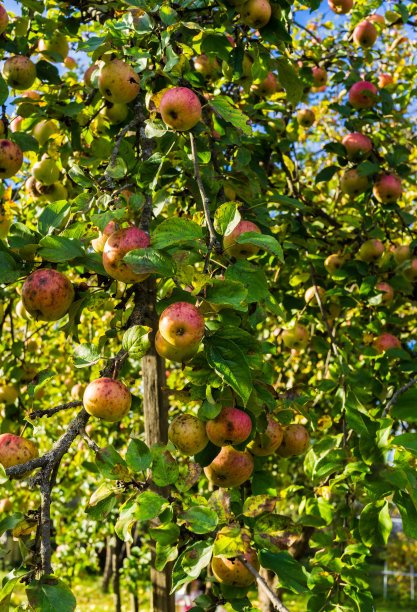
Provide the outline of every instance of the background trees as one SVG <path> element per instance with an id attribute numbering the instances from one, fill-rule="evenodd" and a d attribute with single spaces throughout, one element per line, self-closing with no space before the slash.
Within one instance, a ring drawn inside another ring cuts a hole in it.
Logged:
<path id="1" fill-rule="evenodd" d="M 112 567 L 116 609 L 121 609 L 119 582 L 123 557 L 135 609 L 138 578 L 152 581 L 154 610 L 173 610 L 172 591 L 199 578 L 206 588 L 196 605 L 209 611 L 225 601 L 235 610 L 257 609 L 253 570 L 260 570 L 272 588 L 262 605 L 268 609 L 276 587 L 309 594 L 308 609 L 372 610 L 366 566 L 374 548 L 386 545 L 393 511 L 401 513 L 405 535 L 416 537 L 414 322 L 415 243 L 413 6 L 336 3 L 327 22 L 313 2 L 308 11 L 282 3 L 252 0 L 244 5 L 212 1 L 76 3 L 21 1 L 21 16 L 0 12 L 1 45 L 4 59 L 0 91 L 3 108 L 0 164 L 2 202 L 0 268 L 2 287 L 2 413 L 0 459 L 5 468 L 1 527 L 19 538 L 23 566 L 5 579 L 0 601 L 7 607 L 13 587 L 23 580 L 31 609 L 46 610 L 58 592 L 61 610 L 74 610 L 75 600 L 67 584 L 80 571 L 100 562 L 108 581 Z M 10 452 L 10 433 L 19 451 L 32 440 L 38 449 L 28 465 Z M 125 395 L 113 394 L 112 412 L 100 378 Z"/>

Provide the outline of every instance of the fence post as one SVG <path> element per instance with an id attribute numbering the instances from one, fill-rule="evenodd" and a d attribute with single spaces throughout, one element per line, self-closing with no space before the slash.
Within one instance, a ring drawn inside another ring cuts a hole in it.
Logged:
<path id="1" fill-rule="evenodd" d="M 414 567 L 412 563 L 410 566 L 410 594 L 411 600 L 414 600 L 415 596 L 415 592 L 414 573 Z"/>
<path id="2" fill-rule="evenodd" d="M 385 561 L 384 564 L 384 569 L 383 576 L 384 574 L 383 583 L 383 599 L 385 600 L 387 599 L 388 583 L 388 573 L 387 575 L 388 568 L 387 561 Z"/>

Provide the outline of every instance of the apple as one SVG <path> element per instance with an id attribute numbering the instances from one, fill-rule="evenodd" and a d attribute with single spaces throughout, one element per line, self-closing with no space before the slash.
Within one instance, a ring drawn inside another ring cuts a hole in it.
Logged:
<path id="1" fill-rule="evenodd" d="M 105 421 L 110 422 L 120 421 L 130 410 L 132 400 L 130 391 L 123 383 L 118 380 L 107 378 L 100 378 L 91 382 L 86 388 L 83 397 L 83 402 L 85 410 L 92 416 L 98 417 Z"/>
<path id="2" fill-rule="evenodd" d="M 6 10 L 3 6 L 4 5 L 0 5 L 0 35 L 6 30 L 8 23 L 9 19 L 8 14 Z"/>
<path id="3" fill-rule="evenodd" d="M 5 215 L 0 213 L 0 238 L 3 239 L 8 235 L 9 230 L 12 223 L 13 222 L 11 218 Z"/>
<path id="4" fill-rule="evenodd" d="M 264 80 L 257 84 L 252 85 L 251 91 L 260 97 L 265 98 L 272 96 L 275 92 L 277 88 L 277 81 L 275 76 L 273 72 L 270 72 Z"/>
<path id="5" fill-rule="evenodd" d="M 381 293 L 382 293 L 382 304 L 387 305 L 389 305 L 392 301 L 394 297 L 394 290 L 391 285 L 385 282 L 381 281 L 376 284 L 376 290 Z"/>
<path id="6" fill-rule="evenodd" d="M 301 455 L 306 451 L 309 445 L 309 436 L 308 432 L 304 426 L 299 424 L 292 424 L 284 428 L 282 444 L 277 449 L 278 454 L 282 457 L 288 457 Z"/>
<path id="7" fill-rule="evenodd" d="M 357 110 L 366 109 L 372 108 L 376 102 L 377 92 L 377 88 L 371 83 L 365 80 L 356 82 L 349 90 L 348 98 L 349 102 L 353 108 Z"/>
<path id="8" fill-rule="evenodd" d="M 100 70 L 98 78 L 98 86 L 99 90 L 105 99 L 114 103 L 128 103 L 134 100 L 138 95 L 140 88 L 139 77 L 132 67 L 125 62 L 119 59 L 115 59 L 105 64 Z"/>
<path id="9" fill-rule="evenodd" d="M 41 99 L 41 94 L 35 91 L 31 90 L 30 91 L 26 91 L 21 94 L 22 97 L 28 98 L 35 101 L 40 101 Z"/>
<path id="10" fill-rule="evenodd" d="M 29 58 L 22 55 L 16 55 L 7 59 L 4 64 L 2 70 L 2 75 L 8 85 L 14 89 L 19 90 L 26 90 L 31 87 L 36 78 L 36 66 Z"/>
<path id="11" fill-rule="evenodd" d="M 331 254 L 331 255 L 327 257 L 324 263 L 324 265 L 326 269 L 330 274 L 334 274 L 334 272 L 342 268 L 345 262 L 345 257 L 342 256 L 338 254 Z"/>
<path id="12" fill-rule="evenodd" d="M 218 581 L 223 584 L 234 587 L 248 587 L 255 581 L 255 577 L 249 570 L 242 561 L 236 557 L 228 558 L 218 557 L 212 556 L 211 567 L 213 574 Z M 260 565 L 256 551 L 252 548 L 248 546 L 243 556 L 258 572 L 260 568 Z"/>
<path id="13" fill-rule="evenodd" d="M 32 135 L 34 136 L 42 147 L 53 134 L 59 133 L 59 127 L 54 121 L 50 120 L 42 120 L 33 127 L 32 131 Z"/>
<path id="14" fill-rule="evenodd" d="M 325 68 L 317 66 L 312 67 L 314 87 L 321 87 L 327 84 L 328 74 Z"/>
<path id="15" fill-rule="evenodd" d="M 398 338 L 390 334 L 385 333 L 375 339 L 372 345 L 372 347 L 376 349 L 379 354 L 381 354 L 390 349 L 395 348 L 401 348 L 401 344 Z"/>
<path id="16" fill-rule="evenodd" d="M 373 187 L 373 194 L 378 201 L 382 203 L 390 203 L 395 202 L 401 197 L 402 191 L 401 180 L 397 176 L 390 174 L 381 174 L 377 179 Z"/>
<path id="17" fill-rule="evenodd" d="M 331 10 L 337 14 L 346 14 L 350 12 L 352 10 L 354 2 L 353 0 L 328 0 L 328 5 Z"/>
<path id="18" fill-rule="evenodd" d="M 301 126 L 305 128 L 309 128 L 313 125 L 315 120 L 315 116 L 314 112 L 310 109 L 302 109 L 297 112 L 297 118 L 298 122 Z"/>
<path id="19" fill-rule="evenodd" d="M 155 337 L 155 347 L 156 351 L 160 356 L 170 360 L 171 361 L 180 363 L 184 363 L 190 360 L 194 357 L 198 350 L 199 344 L 193 346 L 188 349 L 180 349 L 165 340 L 161 335 L 158 330 Z"/>
<path id="20" fill-rule="evenodd" d="M 378 87 L 382 89 L 382 88 L 387 87 L 393 84 L 394 80 L 391 74 L 385 73 L 378 75 Z"/>
<path id="21" fill-rule="evenodd" d="M 22 366 L 23 372 L 22 372 L 20 380 L 23 382 L 29 382 L 33 380 L 37 373 L 37 368 L 27 363 L 23 363 Z"/>
<path id="22" fill-rule="evenodd" d="M 7 404 L 11 404 L 15 402 L 18 398 L 18 393 L 14 386 L 8 385 L 1 385 L 0 388 L 0 402 Z"/>
<path id="23" fill-rule="evenodd" d="M 315 291 L 315 287 L 311 287 L 306 290 L 306 291 L 304 295 L 305 302 L 310 306 L 318 306 L 317 297 L 316 299 Z M 324 293 L 325 295 L 325 289 L 319 286 L 318 285 L 317 290 L 317 291 L 320 297 L 322 304 L 325 300 Z"/>
<path id="24" fill-rule="evenodd" d="M 206 430 L 208 438 L 211 442 L 217 446 L 227 446 L 240 444 L 248 438 L 252 429 L 252 424 L 250 416 L 245 412 L 237 408 L 231 407 L 223 407 L 219 414 L 213 419 L 206 422 Z"/>
<path id="25" fill-rule="evenodd" d="M 203 338 L 205 329 L 204 318 L 200 311 L 193 305 L 187 302 L 175 302 L 166 308 L 162 313 L 159 320 L 159 332 L 164 340 L 177 348 L 182 350 L 194 348 Z"/>
<path id="26" fill-rule="evenodd" d="M 231 186 L 226 184 L 226 185 L 223 186 L 225 197 L 226 197 L 228 201 L 235 201 L 236 199 L 236 192 Z"/>
<path id="27" fill-rule="evenodd" d="M 77 63 L 75 59 L 69 56 L 66 56 L 63 63 L 65 67 L 72 70 L 76 68 L 77 67 Z"/>
<path id="28" fill-rule="evenodd" d="M 417 259 L 412 259 L 411 264 L 411 266 L 403 272 L 404 277 L 409 281 L 414 283 L 417 279 Z"/>
<path id="29" fill-rule="evenodd" d="M 76 383 L 71 389 L 71 395 L 72 399 L 77 400 L 82 400 L 84 393 L 86 389 L 86 385 L 80 384 L 82 383 Z"/>
<path id="30" fill-rule="evenodd" d="M 343 193 L 351 198 L 353 198 L 365 192 L 369 185 L 368 177 L 359 175 L 356 169 L 352 169 L 345 172 L 342 177 L 340 181 L 340 188 Z"/>
<path id="31" fill-rule="evenodd" d="M 302 349 L 306 347 L 309 341 L 309 333 L 306 327 L 301 324 L 296 323 L 293 327 L 283 330 L 282 335 L 282 339 L 284 344 L 287 348 Z"/>
<path id="32" fill-rule="evenodd" d="M 36 340 L 34 339 L 30 339 L 25 342 L 25 351 L 29 353 L 33 353 L 37 351 L 38 347 L 38 344 Z"/>
<path id="33" fill-rule="evenodd" d="M 384 16 L 378 14 L 374 14 L 367 17 L 368 21 L 371 21 L 377 23 L 382 26 L 385 25 L 385 20 Z"/>
<path id="34" fill-rule="evenodd" d="M 162 96 L 159 107 L 162 118 L 166 125 L 178 131 L 186 131 L 191 129 L 200 121 L 201 115 L 201 104 L 196 94 L 191 89 L 183 87 L 178 87 L 169 90 Z"/>
<path id="35" fill-rule="evenodd" d="M 7 498 L 2 498 L 4 499 L 0 499 L 0 513 L 3 512 L 7 512 L 11 510 L 12 510 L 13 506 L 12 502 Z"/>
<path id="36" fill-rule="evenodd" d="M 207 446 L 208 442 L 206 431 L 205 423 L 193 415 L 189 414 L 180 414 L 170 424 L 168 430 L 168 438 L 182 454 L 189 456 L 195 455 L 201 451 Z"/>
<path id="37" fill-rule="evenodd" d="M 24 282 L 21 294 L 24 307 L 37 321 L 55 321 L 61 319 L 68 311 L 73 301 L 74 295 L 74 289 L 72 284 L 68 278 L 59 271 L 47 268 L 41 268 L 34 271 Z"/>
<path id="38" fill-rule="evenodd" d="M 109 236 L 120 229 L 116 221 L 112 220 L 105 227 L 103 232 L 99 232 L 98 238 L 91 240 L 91 244 L 95 252 L 100 253 L 102 252 L 107 241 Z"/>
<path id="39" fill-rule="evenodd" d="M 86 70 L 83 77 L 84 83 L 88 88 L 93 88 L 93 86 L 91 80 L 93 73 L 97 70 L 99 70 L 99 66 L 96 64 L 91 64 Z"/>
<path id="40" fill-rule="evenodd" d="M 372 150 L 372 143 L 370 139 L 366 136 L 358 132 L 354 132 L 347 135 L 343 138 L 342 143 L 345 148 L 347 152 L 347 156 L 349 160 L 355 159 L 359 157 L 367 157 Z"/>
<path id="41" fill-rule="evenodd" d="M 68 54 L 69 48 L 67 38 L 64 33 L 58 32 L 54 32 L 49 39 L 41 39 L 39 42 L 38 49 L 45 57 L 47 59 L 52 62 L 57 62 L 64 61 Z M 60 56 L 60 59 L 56 59 L 55 55 Z"/>
<path id="42" fill-rule="evenodd" d="M 36 180 L 45 185 L 51 185 L 59 180 L 60 171 L 54 160 L 50 158 L 46 157 L 39 161 L 34 164 L 32 168 L 32 174 Z"/>
<path id="43" fill-rule="evenodd" d="M 213 77 L 219 69 L 219 65 L 216 58 L 210 58 L 204 53 L 197 57 L 194 61 L 194 66 L 195 70 L 201 74 L 204 78 L 209 79 Z"/>
<path id="44" fill-rule="evenodd" d="M 148 234 L 136 227 L 130 225 L 130 227 L 118 230 L 112 233 L 107 240 L 103 250 L 103 265 L 107 273 L 111 277 L 125 283 L 133 283 L 142 281 L 148 277 L 149 273 L 135 273 L 129 264 L 123 261 L 124 256 L 132 250 L 149 248 L 150 243 L 150 239 Z"/>
<path id="45" fill-rule="evenodd" d="M 67 200 L 68 196 L 68 191 L 64 185 L 59 181 L 50 185 L 44 185 L 38 181 L 35 183 L 35 187 L 40 196 L 40 200 L 43 202 L 47 202 L 52 203 L 61 200 Z M 68 216 L 63 223 L 65 226 L 67 222 L 70 214 L 70 208 L 68 211 Z"/>
<path id="46" fill-rule="evenodd" d="M 378 260 L 383 254 L 385 249 L 383 244 L 377 239 L 369 239 L 360 246 L 358 253 L 358 255 L 361 260 L 367 262 L 374 262 Z"/>
<path id="47" fill-rule="evenodd" d="M 259 252 L 259 247 L 255 245 L 247 243 L 238 244 L 237 240 L 240 235 L 249 232 L 254 232 L 261 233 L 260 228 L 255 224 L 249 221 L 241 220 L 232 231 L 223 237 L 223 246 L 224 254 L 230 257 L 234 257 L 237 259 L 246 259 Z"/>
<path id="48" fill-rule="evenodd" d="M 22 123 L 24 119 L 22 116 L 15 116 L 11 121 L 9 126 L 12 132 L 13 133 L 21 130 L 22 128 Z"/>
<path id="49" fill-rule="evenodd" d="M 250 453 L 238 451 L 231 446 L 226 446 L 221 448 L 220 452 L 214 459 L 209 466 L 204 468 L 205 474 L 209 481 L 215 485 L 224 488 L 230 488 L 239 486 L 251 477 L 254 467 L 254 461 Z"/>
<path id="50" fill-rule="evenodd" d="M 104 117 L 112 124 L 116 125 L 122 122 L 127 118 L 129 110 L 127 105 L 124 103 L 117 103 L 107 102 L 105 108 L 99 113 Z"/>
<path id="51" fill-rule="evenodd" d="M 244 24 L 254 29 L 260 29 L 268 23 L 271 17 L 272 11 L 268 0 L 248 0 L 240 9 L 241 18 Z"/>
<path id="52" fill-rule="evenodd" d="M 280 135 L 284 134 L 286 129 L 286 125 L 284 120 L 280 118 L 276 118 L 272 121 L 268 121 L 268 125 L 276 134 Z"/>
<path id="53" fill-rule="evenodd" d="M 10 140 L 4 139 L 0 139 L 0 179 L 6 179 L 15 175 L 20 169 L 23 163 L 23 154 L 19 146 Z"/>
<path id="54" fill-rule="evenodd" d="M 35 443 L 28 439 L 9 433 L 0 434 L 0 462 L 5 469 L 9 468 L 13 466 L 23 464 L 39 456 L 38 449 Z"/>
<path id="55" fill-rule="evenodd" d="M 378 35 L 377 30 L 375 26 L 370 20 L 364 20 L 359 23 L 355 26 L 353 33 L 353 39 L 355 43 L 359 46 L 363 48 L 371 48 L 375 43 Z"/>
<path id="56" fill-rule="evenodd" d="M 404 262 L 411 258 L 411 251 L 409 245 L 398 245 L 393 248 L 393 255 L 395 262 L 399 265 Z"/>
<path id="57" fill-rule="evenodd" d="M 267 416 L 267 427 L 264 433 L 258 432 L 255 437 L 248 446 L 248 450 L 255 456 L 268 456 L 275 452 L 280 445 L 283 439 L 283 429 L 278 421 L 277 421 L 271 416 Z"/>

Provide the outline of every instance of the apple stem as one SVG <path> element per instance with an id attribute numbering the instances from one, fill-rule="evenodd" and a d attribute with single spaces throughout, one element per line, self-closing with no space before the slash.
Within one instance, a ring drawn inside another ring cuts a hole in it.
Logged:
<path id="1" fill-rule="evenodd" d="M 289 612 L 288 608 L 284 605 L 269 586 L 265 580 L 246 558 L 240 554 L 239 559 L 247 568 L 257 580 L 259 584 L 262 588 L 271 602 L 274 606 L 277 611 L 281 612 Z"/>

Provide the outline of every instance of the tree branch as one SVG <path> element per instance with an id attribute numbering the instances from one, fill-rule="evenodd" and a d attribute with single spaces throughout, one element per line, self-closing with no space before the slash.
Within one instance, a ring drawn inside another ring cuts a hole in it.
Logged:
<path id="1" fill-rule="evenodd" d="M 404 393 L 415 384 L 417 383 L 417 377 L 412 379 L 406 384 L 395 392 L 387 404 L 383 412 L 383 418 L 385 417 L 392 406 L 403 393 Z"/>
<path id="2" fill-rule="evenodd" d="M 49 418 L 55 414 L 60 411 L 67 410 L 72 408 L 81 406 L 83 402 L 81 401 L 73 401 L 68 403 L 57 406 L 53 408 L 42 410 L 36 410 L 29 413 L 29 418 L 33 419 L 45 416 Z"/>
<path id="3" fill-rule="evenodd" d="M 245 557 L 240 554 L 239 559 L 247 568 L 257 580 L 258 583 L 264 591 L 277 611 L 282 612 L 290 612 L 286 607 L 280 600 L 269 586 L 264 579 Z"/>

